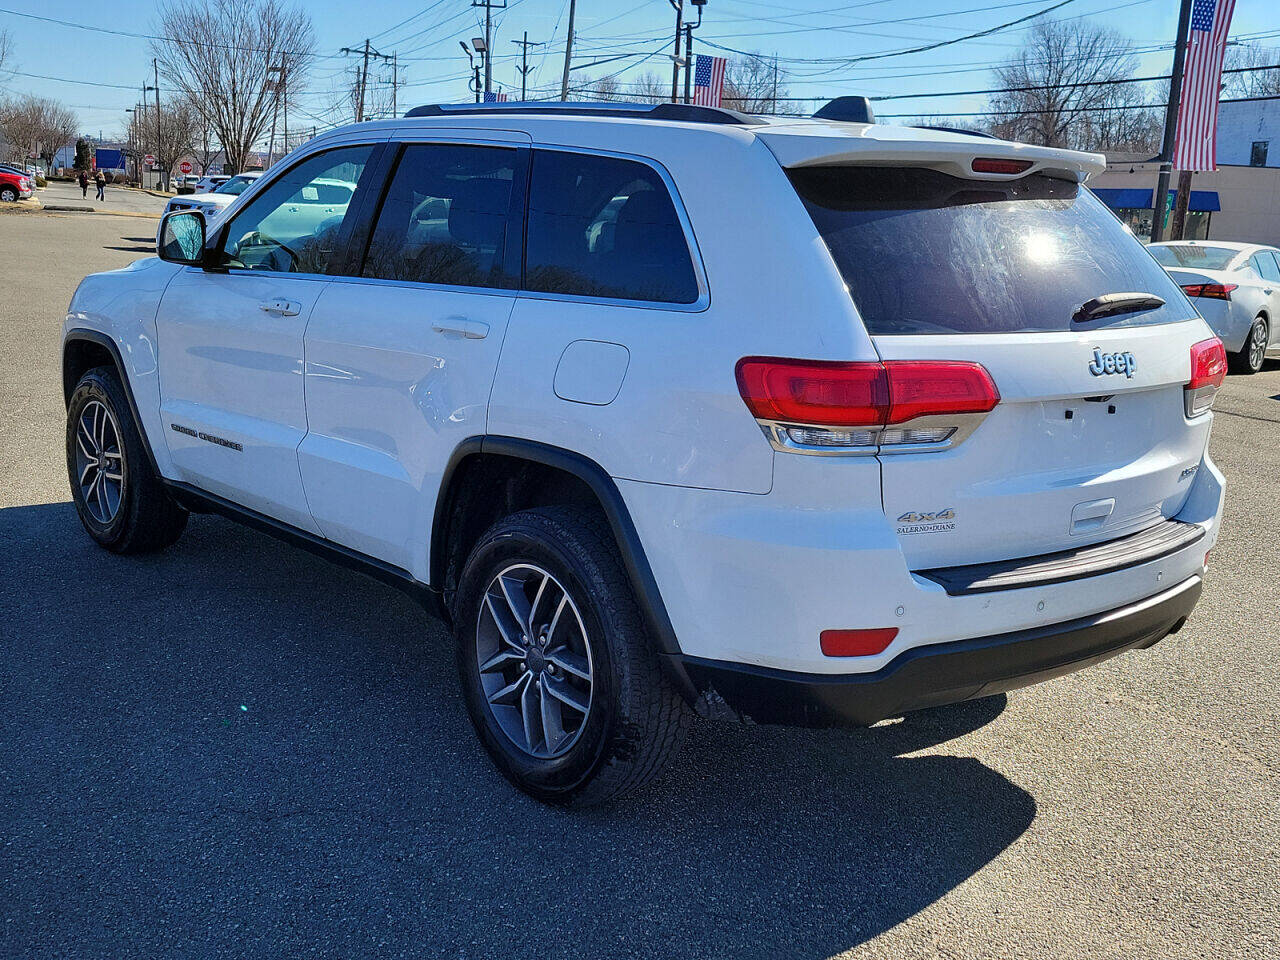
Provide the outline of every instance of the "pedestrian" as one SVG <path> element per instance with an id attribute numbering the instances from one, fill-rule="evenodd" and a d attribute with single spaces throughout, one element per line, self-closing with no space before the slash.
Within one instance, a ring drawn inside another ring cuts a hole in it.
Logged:
<path id="1" fill-rule="evenodd" d="M 84 170 L 80 170 L 78 174 L 78 181 L 82 191 L 82 198 L 87 199 L 88 177 Z"/>
<path id="2" fill-rule="evenodd" d="M 96 199 L 101 201 L 105 201 L 105 193 L 106 179 L 102 171 L 100 170 L 96 172 L 95 181 L 97 194 Z"/>

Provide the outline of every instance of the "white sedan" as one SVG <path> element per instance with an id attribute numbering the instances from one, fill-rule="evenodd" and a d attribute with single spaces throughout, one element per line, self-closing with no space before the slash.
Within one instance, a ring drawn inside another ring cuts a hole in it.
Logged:
<path id="1" fill-rule="evenodd" d="M 1280 249 L 1266 245 L 1212 241 L 1174 241 L 1152 244 L 1147 248 L 1177 282 L 1225 345 L 1233 372 L 1254 373 L 1262 368 L 1265 358 L 1280 356 L 1280 335 L 1276 332 L 1280 317 Z"/>

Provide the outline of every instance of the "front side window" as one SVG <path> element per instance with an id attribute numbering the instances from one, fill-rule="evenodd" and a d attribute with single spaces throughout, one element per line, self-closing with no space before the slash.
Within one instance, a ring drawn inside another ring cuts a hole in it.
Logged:
<path id="1" fill-rule="evenodd" d="M 248 203 L 230 222 L 223 247 L 222 264 L 228 268 L 295 273 L 324 274 L 360 177 L 372 153 L 372 146 L 362 145 L 327 151 L 307 158 L 284 173 Z"/>
<path id="2" fill-rule="evenodd" d="M 363 276 L 381 279 L 480 287 L 501 287 L 504 276 L 504 258 L 516 149 L 450 144 L 420 144 L 405 147 L 379 213 L 363 268 Z"/>
<path id="3" fill-rule="evenodd" d="M 665 183 L 654 169 L 637 161 L 611 157 L 541 150 L 534 153 L 529 196 L 525 288 L 532 291 L 644 301 L 686 304 L 698 300 L 698 286 L 686 238 Z"/>

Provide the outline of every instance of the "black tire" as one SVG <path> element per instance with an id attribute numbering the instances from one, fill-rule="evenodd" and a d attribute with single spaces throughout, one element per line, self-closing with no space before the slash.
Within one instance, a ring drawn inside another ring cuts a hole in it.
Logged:
<path id="1" fill-rule="evenodd" d="M 85 529 L 100 546 L 115 553 L 128 554 L 151 552 L 169 546 L 179 538 L 187 522 L 188 512 L 170 497 L 152 468 L 118 375 L 111 366 L 89 369 L 81 378 L 72 394 L 68 409 L 66 440 L 68 475 L 76 510 Z M 117 508 L 105 522 L 94 516 L 79 480 L 80 471 L 77 467 L 77 430 L 86 407 L 95 402 L 105 406 L 113 419 L 112 427 L 118 434 L 120 489 Z"/>
<path id="2" fill-rule="evenodd" d="M 463 569 L 454 607 L 458 665 L 466 706 L 484 747 L 500 771 L 513 785 L 536 799 L 553 804 L 587 806 L 615 799 L 642 786 L 658 773 L 683 741 L 689 714 L 683 701 L 661 669 L 605 520 L 575 507 L 546 507 L 520 512 L 499 520 L 479 539 Z M 480 676 L 477 643 L 481 609 L 487 589 L 501 570 L 520 563 L 533 563 L 556 579 L 577 606 L 591 658 L 591 702 L 576 739 L 562 756 L 536 758 L 505 734 L 488 702 Z"/>
<path id="3" fill-rule="evenodd" d="M 18 199 L 18 193 L 12 186 L 6 186 L 0 189 L 0 201 L 7 202 L 16 202 Z"/>
<path id="4" fill-rule="evenodd" d="M 1265 363 L 1265 354 L 1269 331 L 1269 324 L 1265 317 L 1259 316 L 1254 319 L 1242 350 L 1229 356 L 1229 367 L 1232 374 L 1251 375 L 1260 371 Z"/>

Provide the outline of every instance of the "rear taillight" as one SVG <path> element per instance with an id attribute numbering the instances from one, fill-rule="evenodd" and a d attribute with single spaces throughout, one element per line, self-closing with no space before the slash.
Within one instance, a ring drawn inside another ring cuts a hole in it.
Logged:
<path id="1" fill-rule="evenodd" d="M 1205 284 L 1194 284 L 1182 285 L 1182 290 L 1188 297 L 1217 299 L 1231 301 L 1231 293 L 1238 288 L 1237 284 L 1203 283 Z"/>
<path id="2" fill-rule="evenodd" d="M 1184 400 L 1187 418 L 1200 415 L 1211 409 L 1216 393 L 1225 379 L 1227 367 L 1226 353 L 1221 340 L 1215 337 L 1195 344 L 1190 349 L 1191 378 L 1184 388 Z"/>
<path id="3" fill-rule="evenodd" d="M 972 171 L 976 173 L 989 173 L 1015 175 L 1025 172 L 1033 165 L 1033 161 L 1002 158 L 977 158 L 972 161 L 971 166 Z"/>
<path id="4" fill-rule="evenodd" d="M 749 357 L 736 364 L 737 381 L 743 400 L 777 447 L 812 452 L 864 452 L 881 446 L 905 447 L 938 444 L 952 439 L 961 426 L 973 427 L 972 416 L 988 413 L 999 401 L 999 394 L 988 372 L 978 363 L 952 361 L 838 362 Z"/>

